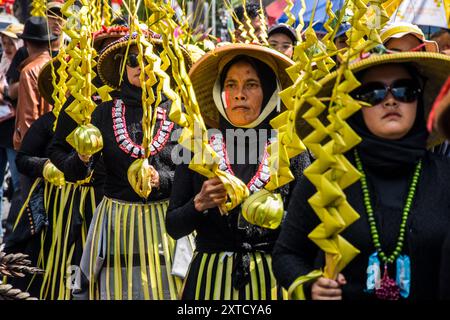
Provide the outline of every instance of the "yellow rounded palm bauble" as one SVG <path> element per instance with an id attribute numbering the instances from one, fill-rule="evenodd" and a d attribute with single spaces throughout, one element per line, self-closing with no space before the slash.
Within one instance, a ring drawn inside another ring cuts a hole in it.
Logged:
<path id="1" fill-rule="evenodd" d="M 284 213 L 284 205 L 280 194 L 275 194 L 264 189 L 256 192 L 246 199 L 242 205 L 242 216 L 250 223 L 262 227 L 272 229 L 276 229 L 281 223 Z"/>
<path id="2" fill-rule="evenodd" d="M 64 186 L 65 182 L 64 174 L 53 164 L 49 161 L 47 161 L 44 166 L 43 172 L 43 176 L 45 180 L 54 185 L 60 187 Z"/>
<path id="3" fill-rule="evenodd" d="M 149 163 L 148 159 L 147 158 L 143 159 L 138 159 L 133 162 L 129 168 L 127 174 L 128 180 L 134 191 L 142 198 L 147 199 L 150 194 L 152 190 L 151 182 L 154 170 L 154 169 Z"/>
<path id="4" fill-rule="evenodd" d="M 74 138 L 74 147 L 77 152 L 82 155 L 92 155 L 100 151 L 103 147 L 103 141 L 101 133 L 98 128 L 91 124 L 87 124 L 85 125 L 79 125 L 75 130 L 73 140 Z"/>

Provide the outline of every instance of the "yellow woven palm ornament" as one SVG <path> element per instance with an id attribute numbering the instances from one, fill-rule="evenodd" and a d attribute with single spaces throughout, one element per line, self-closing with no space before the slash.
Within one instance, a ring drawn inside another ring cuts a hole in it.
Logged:
<path id="1" fill-rule="evenodd" d="M 32 16 L 45 17 L 46 17 L 46 0 L 33 0 L 32 3 L 32 8 L 31 12 L 30 12 Z"/>
<path id="2" fill-rule="evenodd" d="M 84 155 L 88 155 L 90 156 L 100 151 L 103 147 L 103 141 L 101 133 L 98 128 L 93 125 L 89 123 L 90 124 L 80 125 L 65 139 L 75 148 L 79 154 Z"/>
<path id="3" fill-rule="evenodd" d="M 262 227 L 272 229 L 278 228 L 284 216 L 284 208 L 282 199 L 280 194 L 270 192 L 264 189 L 263 189 L 249 196 L 242 204 L 242 216 L 250 223 Z"/>
<path id="4" fill-rule="evenodd" d="M 304 298 L 302 287 L 306 281 L 312 281 L 321 276 L 334 279 L 359 252 L 339 234 L 360 217 L 348 203 L 343 190 L 359 179 L 360 175 L 343 154 L 358 144 L 360 139 L 345 120 L 359 109 L 360 105 L 348 94 L 360 85 L 348 67 L 349 61 L 358 56 L 364 50 L 369 50 L 380 43 L 373 12 L 381 6 L 381 1 L 359 0 L 349 0 L 344 6 L 338 19 L 338 25 L 347 9 L 351 14 L 350 24 L 353 26 L 347 32 L 349 48 L 344 53 L 338 52 L 332 41 L 337 30 L 330 28 L 331 20 L 337 18 L 332 11 L 331 1 L 327 2 L 326 9 L 330 18 L 324 26 L 328 33 L 322 40 L 322 46 L 317 38 L 311 24 L 304 33 L 306 40 L 295 48 L 294 57 L 297 63 L 290 74 L 293 78 L 294 73 L 300 74 L 292 89 L 287 91 L 282 97 L 294 105 L 297 133 L 316 159 L 303 173 L 318 190 L 308 201 L 322 223 L 308 235 L 310 239 L 316 243 L 325 253 L 326 262 L 324 271 L 316 270 L 300 277 L 292 284 L 289 290 L 291 297 Z M 329 96 L 321 98 L 322 80 L 329 72 L 334 63 L 330 60 L 330 56 L 337 54 L 342 62 L 337 71 L 336 81 Z M 380 20 L 385 21 L 383 12 Z"/>
<path id="5" fill-rule="evenodd" d="M 48 160 L 44 166 L 43 173 L 43 175 L 44 179 L 56 186 L 61 187 L 65 185 L 65 180 L 63 172 L 62 172 L 58 169 L 49 161 Z"/>
<path id="6" fill-rule="evenodd" d="M 135 192 L 142 198 L 147 199 L 150 194 L 152 190 L 151 179 L 154 174 L 154 169 L 149 163 L 148 159 L 137 159 L 132 163 L 127 172 L 127 177 L 130 184 Z"/>
<path id="7" fill-rule="evenodd" d="M 103 146 L 103 141 L 99 130 L 90 123 L 90 117 L 96 105 L 91 98 L 96 89 L 92 84 L 95 74 L 93 70 L 94 62 L 94 58 L 96 54 L 93 44 L 92 34 L 94 30 L 91 23 L 99 19 L 92 17 L 92 7 L 93 3 L 86 0 L 81 0 L 77 3 L 82 7 L 76 12 L 70 10 L 74 4 L 74 0 L 67 0 L 61 10 L 65 16 L 76 15 L 76 25 L 66 24 L 64 30 L 72 39 L 66 50 L 69 57 L 67 69 L 70 78 L 67 82 L 67 87 L 74 100 L 66 109 L 66 113 L 80 125 L 65 139 L 79 154 L 86 155 L 91 155 L 101 150 Z"/>

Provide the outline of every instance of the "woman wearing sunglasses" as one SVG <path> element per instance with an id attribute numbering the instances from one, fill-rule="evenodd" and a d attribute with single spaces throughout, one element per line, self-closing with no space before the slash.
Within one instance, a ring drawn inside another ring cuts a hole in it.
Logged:
<path id="1" fill-rule="evenodd" d="M 439 270 L 442 243 L 450 222 L 448 189 L 450 178 L 450 164 L 447 159 L 432 154 L 427 148 L 441 141 L 436 133 L 428 134 L 424 123 L 432 103 L 450 70 L 450 58 L 436 53 L 420 52 L 404 52 L 370 57 L 349 66 L 362 85 L 352 92 L 353 97 L 361 101 L 363 108 L 347 120 L 354 131 L 362 138 L 362 142 L 345 155 L 363 175 L 361 179 L 344 190 L 348 202 L 361 217 L 340 234 L 361 252 L 334 279 L 327 279 L 317 274 L 304 283 L 296 281 L 325 265 L 323 253 L 307 236 L 318 226 L 320 221 L 307 201 L 316 191 L 312 184 L 306 180 L 299 182 L 292 195 L 287 217 L 274 251 L 273 263 L 275 276 L 296 298 L 303 297 L 320 300 L 363 299 L 434 299 L 438 298 Z M 320 97 L 329 97 L 336 80 L 336 72 L 322 79 Z M 304 125 L 297 127 L 298 134 L 304 138 L 312 129 Z"/>
<path id="2" fill-rule="evenodd" d="M 97 208 L 91 223 L 73 293 L 76 299 L 90 299 L 113 300 L 131 299 L 135 300 L 148 299 L 154 300 L 175 299 L 181 286 L 181 280 L 171 275 L 174 241 L 168 237 L 165 229 L 164 218 L 171 189 L 175 166 L 171 159 L 171 152 L 177 141 L 171 137 L 176 127 L 168 118 L 171 102 L 165 96 L 156 108 L 157 115 L 153 138 L 150 145 L 151 155 L 148 160 L 153 173 L 151 182 L 152 190 L 148 197 L 144 198 L 136 193 L 127 178 L 128 171 L 134 160 L 145 158 L 145 151 L 141 145 L 144 137 L 142 125 L 143 112 L 141 83 L 139 77 L 142 71 L 138 63 L 138 49 L 136 45 L 136 34 L 124 37 L 112 43 L 104 49 L 99 58 L 97 70 L 103 82 L 116 90 L 112 100 L 99 105 L 92 114 L 92 123 L 100 130 L 103 140 L 103 150 L 91 157 L 74 153 L 67 161 L 65 168 L 78 180 L 86 178 L 98 163 L 98 159 L 103 159 L 106 177 L 104 185 L 104 196 Z M 162 49 L 161 41 L 157 34 L 149 34 L 148 39 L 156 48 L 155 52 Z M 184 50 L 188 66 L 191 59 Z"/>

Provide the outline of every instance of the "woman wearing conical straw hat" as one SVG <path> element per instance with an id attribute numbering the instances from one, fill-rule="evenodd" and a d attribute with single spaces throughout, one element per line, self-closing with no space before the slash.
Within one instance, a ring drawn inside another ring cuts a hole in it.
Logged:
<path id="1" fill-rule="evenodd" d="M 362 102 L 363 108 L 347 120 L 351 127 L 362 139 L 361 143 L 347 152 L 346 156 L 362 175 L 361 180 L 345 189 L 345 195 L 348 202 L 361 216 L 340 234 L 360 251 L 336 279 L 325 279 L 318 268 L 323 262 L 324 258 L 319 249 L 307 236 L 318 226 L 320 221 L 307 201 L 315 192 L 313 185 L 306 180 L 299 182 L 302 187 L 294 190 L 288 209 L 288 214 L 274 251 L 274 272 L 277 278 L 295 297 L 322 300 L 361 299 L 410 299 L 414 300 L 433 299 L 438 298 L 439 271 L 442 243 L 450 222 L 448 211 L 450 204 L 447 186 L 450 180 L 450 168 L 448 160 L 431 153 L 427 148 L 443 141 L 436 132 L 428 133 L 424 124 L 432 103 L 450 71 L 450 58 L 437 53 L 427 52 L 402 52 L 393 54 L 373 55 L 348 66 L 362 84 L 351 93 L 352 97 Z M 336 71 L 321 80 L 322 89 L 318 97 L 329 97 L 336 80 Z M 298 135 L 302 138 L 312 132 L 306 123 L 297 126 Z"/>
<path id="2" fill-rule="evenodd" d="M 31 260 L 45 271 L 44 275 L 31 278 L 19 279 L 14 281 L 23 284 L 25 290 L 29 285 L 33 295 L 42 299 L 71 299 L 70 280 L 75 267 L 79 265 L 84 244 L 86 240 L 87 229 L 96 206 L 93 186 L 86 184 L 79 184 L 65 181 L 64 175 L 49 160 L 55 135 L 54 129 L 56 120 L 54 112 L 49 112 L 41 117 L 32 128 L 32 133 L 26 137 L 24 147 L 19 151 L 17 162 L 22 173 L 35 180 L 32 188 L 23 207 L 14 230 L 8 238 L 8 246 L 24 247 L 24 251 L 30 254 Z M 39 92 L 49 104 L 54 104 L 53 95 L 52 67 L 58 69 L 59 61 L 55 58 L 44 66 L 39 74 L 38 81 Z M 117 39 L 124 35 L 124 30 L 113 27 L 104 29 L 95 35 L 94 45 Z M 68 121 L 67 118 L 59 119 L 61 129 L 68 130 L 76 125 L 74 121 Z M 100 179 L 101 189 L 97 187 L 97 191 L 102 191 L 103 183 Z"/>
<path id="3" fill-rule="evenodd" d="M 99 58 L 98 69 L 99 74 L 104 83 L 118 91 L 113 100 L 100 104 L 92 114 L 92 123 L 100 130 L 103 141 L 103 150 L 90 158 L 74 153 L 69 160 L 71 173 L 78 179 L 84 179 L 96 165 L 99 158 L 103 158 L 106 172 L 106 180 L 104 186 L 104 196 L 92 220 L 75 287 L 73 292 L 76 299 L 150 299 L 154 300 L 175 299 L 182 281 L 171 275 L 174 244 L 174 240 L 169 238 L 165 229 L 164 218 L 172 183 L 175 166 L 171 158 L 171 152 L 176 142 L 171 138 L 175 125 L 168 119 L 171 103 L 165 96 L 154 114 L 156 124 L 153 138 L 150 145 L 149 169 L 151 173 L 151 191 L 149 195 L 144 194 L 131 185 L 127 178 L 136 160 L 145 159 L 145 151 L 142 146 L 144 134 L 142 125 L 143 113 L 141 84 L 139 78 L 141 71 L 138 60 L 137 34 L 124 36 L 104 49 Z M 150 31 L 147 40 L 151 41 L 157 50 L 162 50 L 162 43 L 159 36 Z M 188 65 L 190 60 L 186 50 L 184 51 Z M 125 64 L 125 71 L 121 78 L 121 67 Z"/>
<path id="4" fill-rule="evenodd" d="M 71 292 L 70 281 L 76 268 L 79 264 L 89 225 L 96 206 L 96 198 L 101 200 L 104 179 L 98 169 L 90 183 L 80 183 L 70 179 L 55 192 L 49 192 L 45 195 L 54 197 L 44 203 L 57 203 L 56 209 L 51 209 L 46 210 L 47 225 L 44 229 L 46 237 L 35 236 L 35 242 L 39 244 L 35 253 L 40 255 L 40 265 L 45 271 L 42 280 L 32 282 L 33 287 L 40 287 L 36 295 L 42 299 L 71 299 Z M 76 127 L 76 122 L 65 113 L 66 107 L 74 100 L 70 96 L 59 113 L 58 120 L 50 113 L 45 116 L 46 120 L 41 120 L 38 129 L 34 130 L 35 140 L 43 143 L 30 144 L 37 148 L 27 152 L 28 157 L 22 157 L 21 163 L 27 163 L 29 155 L 35 153 L 41 156 L 45 155 L 45 159 L 51 158 L 52 163 L 58 163 L 54 166 L 64 172 L 64 167 L 61 163 L 61 159 L 67 158 L 71 151 L 71 147 L 65 140 L 65 136 L 61 145 L 57 144 L 63 135 L 67 135 Z M 60 64 L 56 57 L 43 66 L 38 78 L 39 92 L 48 103 L 55 104 L 52 96 L 54 89 L 52 74 L 52 68 L 57 71 Z M 94 36 L 94 45 L 108 40 L 113 41 L 124 35 L 126 30 L 119 30 L 114 27 L 97 34 L 101 37 Z M 42 180 L 30 194 L 32 200 L 35 194 L 41 191 Z M 59 138 L 56 143 L 61 149 L 56 148 L 58 156 L 54 156 L 55 150 L 55 138 Z M 101 81 L 95 81 L 96 86 L 102 85 Z M 23 213 L 21 219 L 29 219 Z M 94 97 L 94 102 L 102 101 Z M 59 122 L 55 132 L 55 122 Z M 21 231 L 15 231 L 14 235 L 18 235 Z M 115 32 L 106 32 L 112 28 Z M 118 30 L 123 33 L 117 35 Z M 21 221 L 18 227 L 20 229 Z"/>
<path id="5" fill-rule="evenodd" d="M 226 215 L 219 209 L 227 200 L 227 193 L 219 177 L 208 179 L 189 169 L 188 163 L 177 166 L 166 222 L 168 233 L 177 239 L 196 231 L 196 251 L 183 286 L 181 298 L 201 300 L 214 299 L 277 299 L 283 296 L 272 274 L 271 261 L 271 252 L 279 231 L 278 224 L 272 222 L 270 215 L 283 214 L 283 203 L 289 198 L 292 185 L 285 185 L 274 194 L 264 189 L 270 179 L 268 147 L 277 139 L 269 122 L 284 109 L 277 94 L 291 83 L 285 69 L 294 64 L 290 59 L 277 51 L 260 45 L 234 44 L 220 47 L 204 55 L 191 69 L 190 76 L 203 119 L 211 131 L 210 144 L 220 159 L 219 169 L 240 180 L 253 195 Z M 268 217 L 257 223 L 243 214 L 244 207 L 248 207 L 261 206 L 260 217 Z M 292 169 L 297 177 L 309 161 L 305 154 L 293 161 Z M 272 200 L 272 206 L 263 200 Z"/>

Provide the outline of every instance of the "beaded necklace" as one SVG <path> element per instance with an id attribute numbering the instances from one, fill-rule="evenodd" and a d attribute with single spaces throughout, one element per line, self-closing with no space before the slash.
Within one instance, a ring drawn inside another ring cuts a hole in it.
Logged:
<path id="1" fill-rule="evenodd" d="M 387 265 L 395 262 L 399 257 L 403 247 L 406 225 L 407 220 L 410 212 L 412 203 L 414 198 L 418 181 L 420 176 L 422 165 L 422 159 L 416 165 L 408 193 L 403 211 L 399 234 L 394 251 L 388 256 L 382 249 L 376 225 L 373 209 L 371 204 L 369 191 L 365 174 L 360 157 L 356 149 L 354 151 L 356 165 L 358 170 L 361 174 L 361 185 L 364 203 L 370 227 L 371 237 L 376 251 L 375 258 L 379 257 L 384 264 L 384 275 L 381 281 L 381 287 L 376 292 L 378 297 L 382 299 L 388 299 L 393 300 L 399 298 L 399 289 L 397 285 L 387 274 Z M 369 261 L 369 267 L 371 264 L 370 260 Z M 372 255 L 369 259 L 373 259 Z"/>
<path id="2" fill-rule="evenodd" d="M 266 143 L 264 151 L 263 157 L 259 165 L 256 173 L 248 183 L 247 186 L 251 193 L 257 192 L 263 188 L 267 184 L 270 179 L 270 171 L 268 159 L 269 158 L 268 147 L 273 141 L 275 139 L 273 138 Z M 210 140 L 210 144 L 214 150 L 220 158 L 219 169 L 229 173 L 235 175 L 231 167 L 230 160 L 229 160 L 225 142 L 221 133 L 218 133 L 211 136 Z"/>
<path id="3" fill-rule="evenodd" d="M 122 151 L 134 158 L 145 158 L 145 151 L 142 146 L 134 142 L 130 137 L 128 133 L 125 115 L 126 111 L 126 107 L 121 99 L 116 99 L 113 103 L 112 113 L 113 127 L 115 137 L 119 147 Z M 153 156 L 162 150 L 169 140 L 171 132 L 174 126 L 173 122 L 167 120 L 166 110 L 165 110 L 157 106 L 157 118 L 160 123 L 159 127 L 152 140 L 150 147 L 151 155 Z"/>

